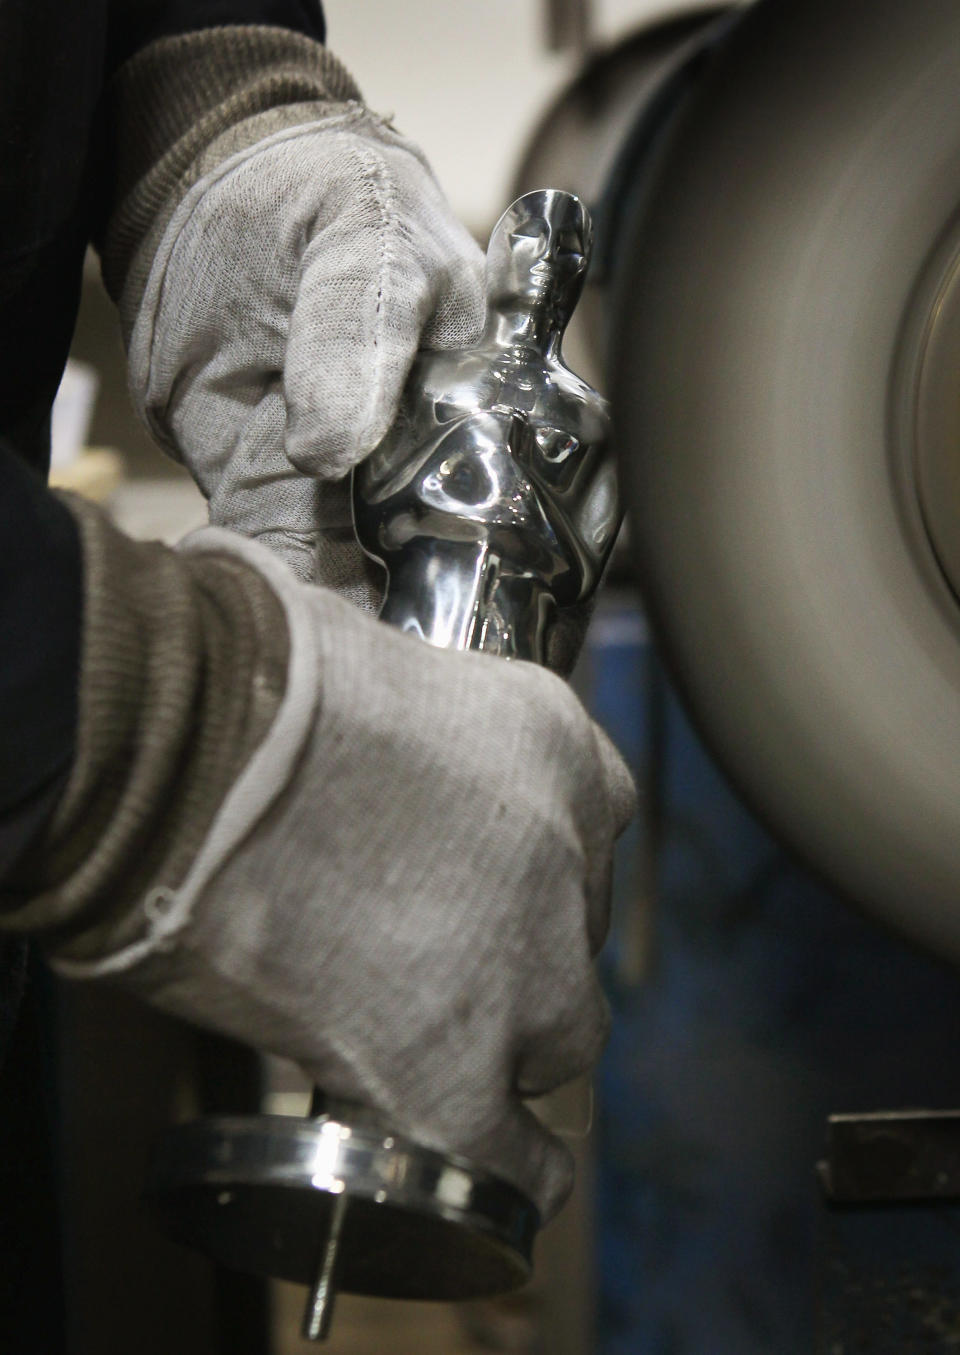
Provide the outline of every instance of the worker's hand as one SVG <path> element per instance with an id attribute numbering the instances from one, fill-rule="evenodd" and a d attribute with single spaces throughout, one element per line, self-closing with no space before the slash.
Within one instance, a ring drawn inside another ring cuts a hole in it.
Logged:
<path id="1" fill-rule="evenodd" d="M 235 155 L 196 182 L 177 208 L 159 245 L 129 342 L 130 381 L 135 403 L 160 442 L 189 467 L 209 502 L 211 522 L 259 539 L 281 553 L 300 578 L 327 584 L 369 608 L 379 605 L 381 574 L 353 542 L 347 485 L 350 469 L 376 446 L 392 423 L 407 372 L 419 347 L 458 347 L 478 335 L 483 319 L 483 254 L 449 207 L 421 152 L 357 101 L 316 122 L 286 129 Z"/>
<path id="2" fill-rule="evenodd" d="M 134 942 L 110 948 L 101 922 L 95 956 L 75 926 L 59 950 L 59 968 L 78 977 L 110 977 L 164 1009 L 297 1061 L 328 1094 L 361 1102 L 382 1114 L 390 1127 L 440 1149 L 462 1153 L 529 1191 L 546 1216 L 557 1208 L 571 1184 L 570 1155 L 523 1104 L 523 1096 L 546 1092 L 587 1069 L 601 1051 L 608 1015 L 592 962 L 606 932 L 612 843 L 632 811 L 633 784 L 618 754 L 559 677 L 532 665 L 434 648 L 375 621 L 331 592 L 299 584 L 267 549 L 229 533 L 206 529 L 186 542 L 184 587 L 210 595 L 265 581 L 285 610 L 288 651 L 255 660 L 253 672 L 286 662 L 285 694 L 266 736 L 228 789 L 186 876 L 171 890 L 158 881 L 133 910 L 150 925 Z M 234 642 L 234 631 L 211 612 L 219 644 Z M 142 585 L 177 564 L 160 553 Z M 115 840 L 112 844 L 112 898 L 122 897 Z M 138 866 L 144 832 L 133 833 Z"/>

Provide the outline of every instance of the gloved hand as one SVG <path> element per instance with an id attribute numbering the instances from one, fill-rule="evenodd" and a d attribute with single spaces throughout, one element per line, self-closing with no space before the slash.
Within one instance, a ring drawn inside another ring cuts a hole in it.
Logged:
<path id="1" fill-rule="evenodd" d="M 84 508 L 85 556 L 90 577 L 80 747 L 94 739 L 100 756 L 81 756 L 52 844 L 39 856 L 42 871 L 62 853 L 65 880 L 28 904 L 16 925 L 38 929 L 42 909 L 53 963 L 69 977 L 111 979 L 166 1010 L 297 1061 L 329 1095 L 363 1102 L 422 1143 L 464 1154 L 528 1191 L 548 1217 L 570 1186 L 570 1155 L 523 1104 L 520 1096 L 549 1090 L 591 1066 L 606 1035 L 607 1011 L 591 961 L 606 931 L 612 842 L 632 811 L 632 782 L 619 756 L 560 678 L 533 665 L 432 648 L 369 617 L 331 592 L 300 584 L 270 551 L 230 533 L 204 528 L 177 552 L 131 544 Z M 224 760 L 272 689 L 283 693 L 264 737 L 224 786 Z M 157 839 L 171 833 L 180 840 L 203 816 L 211 785 L 224 787 L 185 873 Z M 121 668 L 129 723 L 117 733 L 122 779 L 104 743 L 103 721 L 117 721 L 116 700 L 103 705 Z M 247 674 L 251 692 L 224 690 L 210 665 L 214 648 L 220 667 Z M 151 850 L 160 862 L 137 898 L 123 893 Z M 165 819 L 164 796 L 192 810 L 178 827 Z M 105 897 L 110 911 L 92 919 L 91 894 Z M 203 747 L 184 785 L 178 767 Z M 174 650 L 165 618 L 179 617 Z M 76 838 L 97 834 L 85 856 Z"/>
<path id="2" fill-rule="evenodd" d="M 130 386 L 136 406 L 160 442 L 188 466 L 209 501 L 211 522 L 259 539 L 281 553 L 300 578 L 328 584 L 365 607 L 377 607 L 382 589 L 380 572 L 353 543 L 347 480 L 351 468 L 377 445 L 392 422 L 406 374 L 418 347 L 459 347 L 478 335 L 483 319 L 483 254 L 450 209 L 421 152 L 357 101 L 305 125 L 287 128 L 236 154 L 199 179 L 176 208 L 157 250 L 129 340 Z"/>

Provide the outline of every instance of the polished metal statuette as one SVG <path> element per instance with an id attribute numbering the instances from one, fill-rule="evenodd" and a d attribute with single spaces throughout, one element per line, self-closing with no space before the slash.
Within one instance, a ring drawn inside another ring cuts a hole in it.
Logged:
<path id="1" fill-rule="evenodd" d="M 584 284 L 591 247 L 591 223 L 585 207 L 574 195 L 558 190 L 539 190 L 515 200 L 494 228 L 487 253 L 485 330 L 475 344 L 461 350 L 421 352 L 413 366 L 394 427 L 376 451 L 354 474 L 354 517 L 357 536 L 365 550 L 385 566 L 389 576 L 381 618 L 440 647 L 483 650 L 544 663 L 549 629 L 563 608 L 583 601 L 593 592 L 619 526 L 620 515 L 606 401 L 563 364 L 560 342 Z"/>

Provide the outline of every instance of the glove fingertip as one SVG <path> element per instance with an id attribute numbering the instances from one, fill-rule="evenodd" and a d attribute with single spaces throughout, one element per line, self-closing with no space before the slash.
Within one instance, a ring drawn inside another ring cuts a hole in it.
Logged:
<path id="1" fill-rule="evenodd" d="M 616 835 L 621 834 L 635 816 L 640 805 L 636 782 L 623 757 L 610 737 L 600 726 L 596 724 L 594 731 L 597 748 L 607 786 Z"/>
<path id="2" fill-rule="evenodd" d="M 574 1186 L 575 1168 L 573 1155 L 565 1143 L 543 1124 L 535 1112 L 520 1100 L 512 1100 L 498 1131 L 488 1139 L 479 1152 L 473 1147 L 467 1154 L 475 1159 L 488 1162 L 495 1173 L 512 1182 L 536 1205 L 542 1224 L 555 1216 L 569 1197 Z"/>
<path id="3" fill-rule="evenodd" d="M 454 350 L 471 346 L 481 337 L 486 317 L 484 257 L 478 250 L 479 260 L 459 260 L 456 274 L 442 290 L 433 314 L 423 330 L 423 347 L 436 350 Z"/>
<path id="4" fill-rule="evenodd" d="M 556 1216 L 572 1194 L 575 1181 L 575 1165 L 572 1152 L 561 1140 L 537 1123 L 537 1130 L 543 1141 L 539 1180 L 534 1193 L 534 1198 L 541 1216 L 541 1225 L 546 1224 Z M 532 1112 L 527 1112 L 533 1118 Z"/>
<path id="5" fill-rule="evenodd" d="M 329 382 L 306 391 L 289 391 L 285 439 L 287 456 L 296 469 L 326 481 L 335 481 L 343 478 L 381 443 L 396 418 L 401 397 L 417 349 L 411 340 L 389 345 L 389 351 L 382 351 L 373 363 L 373 372 L 364 380 L 359 363 L 355 372 L 343 374 L 335 387 Z"/>

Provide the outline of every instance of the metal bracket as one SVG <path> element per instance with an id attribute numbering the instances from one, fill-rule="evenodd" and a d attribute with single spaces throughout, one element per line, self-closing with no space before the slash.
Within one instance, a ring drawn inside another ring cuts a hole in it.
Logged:
<path id="1" fill-rule="evenodd" d="M 828 1118 L 826 1158 L 818 1164 L 818 1174 L 828 1202 L 839 1205 L 883 1204 L 960 1201 L 960 1110 L 944 1111 L 916 1110 L 908 1111 L 834 1115 Z"/>

